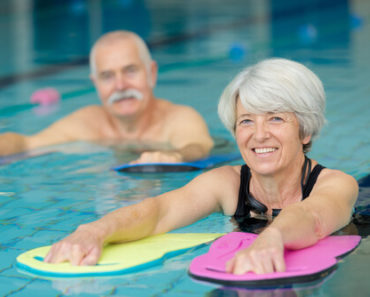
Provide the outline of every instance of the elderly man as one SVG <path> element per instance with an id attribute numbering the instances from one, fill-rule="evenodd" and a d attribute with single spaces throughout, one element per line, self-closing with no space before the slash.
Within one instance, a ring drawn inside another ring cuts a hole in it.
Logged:
<path id="1" fill-rule="evenodd" d="M 157 77 L 157 64 L 153 61 L 146 45 L 142 39 L 134 33 L 125 31 L 114 31 L 104 35 L 96 42 L 91 51 L 90 58 L 91 78 L 102 102 L 102 106 L 93 105 L 82 108 L 59 120 L 47 128 L 36 134 L 29 136 L 13 133 L 5 133 L 0 136 L 0 156 L 12 154 L 50 145 L 75 141 L 94 141 L 105 140 L 159 144 L 167 146 L 165 150 L 150 150 L 142 153 L 138 159 L 132 162 L 178 162 L 196 159 L 206 156 L 212 147 L 213 143 L 205 123 L 201 116 L 191 107 L 175 104 L 163 99 L 156 98 L 153 93 Z"/>

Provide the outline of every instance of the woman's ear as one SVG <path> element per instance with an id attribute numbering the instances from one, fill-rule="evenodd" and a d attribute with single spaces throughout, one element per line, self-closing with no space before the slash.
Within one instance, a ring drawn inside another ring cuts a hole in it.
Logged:
<path id="1" fill-rule="evenodd" d="M 302 144 L 308 144 L 311 140 L 312 136 L 311 135 L 304 137 L 302 140 Z"/>

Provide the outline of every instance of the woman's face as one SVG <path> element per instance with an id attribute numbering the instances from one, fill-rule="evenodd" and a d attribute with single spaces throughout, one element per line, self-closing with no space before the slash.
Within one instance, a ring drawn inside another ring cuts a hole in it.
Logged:
<path id="1" fill-rule="evenodd" d="M 296 165 L 303 158 L 303 145 L 309 142 L 311 136 L 301 139 L 299 135 L 299 124 L 297 118 L 294 113 L 290 112 L 274 113 L 252 114 L 245 109 L 239 100 L 237 100 L 236 128 L 235 132 L 237 144 L 245 162 L 252 170 L 262 175 L 271 175 L 291 166 Z"/>

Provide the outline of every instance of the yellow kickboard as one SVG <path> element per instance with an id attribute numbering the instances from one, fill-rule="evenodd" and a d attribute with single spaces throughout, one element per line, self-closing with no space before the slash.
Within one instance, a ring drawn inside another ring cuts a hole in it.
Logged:
<path id="1" fill-rule="evenodd" d="M 140 271 L 162 263 L 166 259 L 183 253 L 192 248 L 211 241 L 223 235 L 223 233 L 166 233 L 131 242 L 119 244 L 112 244 L 105 246 L 99 261 L 96 265 L 86 266 L 74 266 L 67 262 L 53 264 L 42 262 L 51 247 L 52 246 L 46 246 L 34 249 L 21 254 L 17 258 L 17 267 L 22 271 L 35 275 L 47 277 L 80 277 L 116 275 Z"/>

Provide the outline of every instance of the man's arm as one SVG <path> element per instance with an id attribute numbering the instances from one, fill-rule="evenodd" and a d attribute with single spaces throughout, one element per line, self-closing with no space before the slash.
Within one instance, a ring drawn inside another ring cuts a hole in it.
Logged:
<path id="1" fill-rule="evenodd" d="M 181 111 L 172 115 L 170 120 L 171 124 L 171 136 L 170 140 L 172 145 L 181 156 L 183 161 L 189 161 L 199 159 L 207 156 L 212 148 L 214 144 L 209 132 L 206 122 L 198 112 L 192 108 L 187 106 L 181 106 Z"/>
<path id="2" fill-rule="evenodd" d="M 9 132 L 0 135 L 0 156 L 4 156 L 19 153 L 24 151 L 27 150 L 27 136 L 16 133 Z"/>
<path id="3" fill-rule="evenodd" d="M 0 156 L 4 156 L 18 153 L 46 146 L 73 141 L 78 140 L 92 140 L 98 137 L 98 130 L 91 126 L 91 119 L 99 118 L 101 111 L 100 107 L 96 106 L 88 106 L 77 111 L 59 120 L 40 132 L 34 135 L 28 136 L 16 133 L 5 133 L 0 135 Z"/>
<path id="4" fill-rule="evenodd" d="M 176 163 L 190 161 L 199 159 L 204 157 L 208 155 L 209 150 L 205 149 L 203 145 L 197 144 L 190 144 L 182 148 L 165 151 L 153 151 L 143 152 L 138 159 L 134 160 L 135 161 L 130 162 L 131 164 L 144 163 Z"/>
<path id="5" fill-rule="evenodd" d="M 139 163 L 151 163 L 155 162 L 162 163 L 170 163 L 191 161 L 203 158 L 208 155 L 214 144 L 212 139 L 209 133 L 208 128 L 204 120 L 199 113 L 192 108 L 187 106 L 177 105 L 170 111 L 166 122 L 168 139 L 173 148 L 172 150 L 166 151 L 151 151 L 142 153 L 139 158 L 132 162 L 132 164 Z"/>

